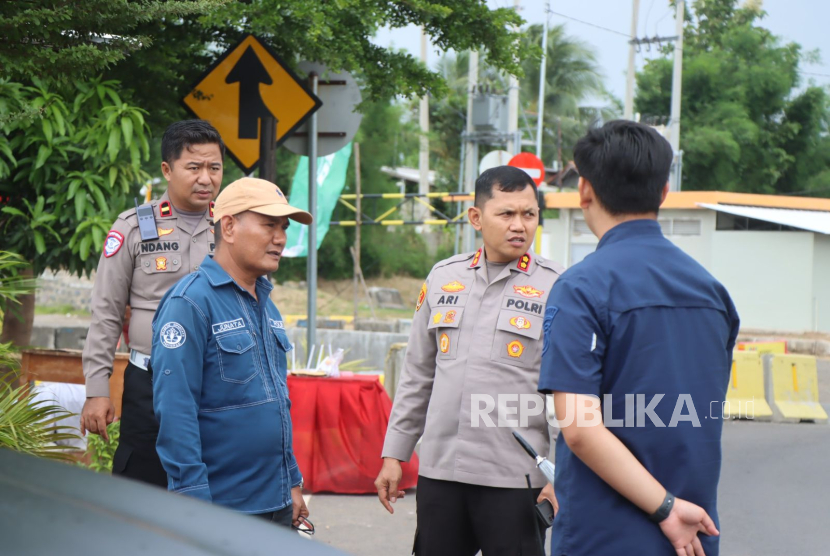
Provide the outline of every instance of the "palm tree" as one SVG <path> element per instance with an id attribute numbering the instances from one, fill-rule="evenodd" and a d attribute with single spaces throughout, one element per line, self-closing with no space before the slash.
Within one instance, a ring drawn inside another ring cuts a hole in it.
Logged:
<path id="1" fill-rule="evenodd" d="M 543 139 L 543 159 L 547 165 L 558 158 L 557 147 L 561 147 L 563 160 L 570 160 L 573 144 L 591 126 L 616 117 L 620 111 L 619 101 L 613 98 L 604 86 L 603 75 L 592 47 L 580 40 L 566 34 L 564 26 L 558 25 L 548 30 L 545 81 Z M 522 64 L 525 74 L 520 83 L 520 100 L 534 124 L 538 111 L 538 94 L 540 69 L 540 58 L 527 58 Z M 527 30 L 525 39 L 541 52 L 543 26 L 533 24 Z"/>

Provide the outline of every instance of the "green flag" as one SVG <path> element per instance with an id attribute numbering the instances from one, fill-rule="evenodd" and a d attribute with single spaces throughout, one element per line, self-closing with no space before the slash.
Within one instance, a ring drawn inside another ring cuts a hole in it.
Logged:
<path id="1" fill-rule="evenodd" d="M 328 230 L 333 212 L 344 187 L 352 148 L 351 142 L 336 153 L 317 159 L 317 212 L 314 223 L 317 227 L 317 245 L 319 249 Z M 308 170 L 308 157 L 301 157 L 292 184 L 289 201 L 292 206 L 309 211 L 308 187 L 309 183 Z M 282 257 L 306 257 L 308 250 L 308 226 L 292 221 L 287 231 L 287 242 Z"/>

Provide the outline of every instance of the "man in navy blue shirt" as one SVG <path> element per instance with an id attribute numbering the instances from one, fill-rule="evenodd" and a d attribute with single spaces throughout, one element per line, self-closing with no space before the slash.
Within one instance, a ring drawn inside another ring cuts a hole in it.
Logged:
<path id="1" fill-rule="evenodd" d="M 726 289 L 695 261 L 663 237 L 656 217 L 667 192 L 673 150 L 653 128 L 629 121 L 615 121 L 589 132 L 574 148 L 574 160 L 580 174 L 579 197 L 587 225 L 600 240 L 595 252 L 565 272 L 553 286 L 545 313 L 545 340 L 539 386 L 540 392 L 552 393 L 562 432 L 556 448 L 556 491 L 559 507 L 552 534 L 552 555 L 718 555 L 717 489 L 721 463 L 721 405 L 725 398 L 739 318 Z"/>
<path id="2" fill-rule="evenodd" d="M 285 526 L 297 525 L 309 514 L 302 497 L 302 477 L 293 452 L 290 403 L 286 381 L 286 353 L 291 347 L 279 312 L 269 296 L 273 286 L 264 275 L 277 270 L 285 241 L 289 218 L 310 225 L 312 215 L 288 205 L 280 189 L 268 181 L 244 177 L 223 189 L 214 206 L 216 255 L 206 257 L 197 271 L 183 278 L 164 296 L 155 315 L 152 354 L 154 408 L 160 427 L 156 448 L 168 478 L 168 489 L 261 517 Z"/>

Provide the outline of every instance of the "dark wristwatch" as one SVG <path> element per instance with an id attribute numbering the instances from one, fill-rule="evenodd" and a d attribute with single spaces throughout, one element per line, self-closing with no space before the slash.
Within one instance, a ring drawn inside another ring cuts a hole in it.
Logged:
<path id="1" fill-rule="evenodd" d="M 665 497 L 662 503 L 654 513 L 649 516 L 649 519 L 653 522 L 658 524 L 665 520 L 670 514 L 675 501 L 675 496 L 667 491 Z"/>

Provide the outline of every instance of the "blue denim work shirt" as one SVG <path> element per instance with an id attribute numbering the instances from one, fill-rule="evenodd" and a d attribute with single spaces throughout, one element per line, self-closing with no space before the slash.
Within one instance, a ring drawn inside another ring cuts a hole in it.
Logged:
<path id="1" fill-rule="evenodd" d="M 272 286 L 264 276 L 256 281 L 256 299 L 233 280 L 209 255 L 197 271 L 183 278 L 164 296 L 154 317 L 152 356 L 154 408 L 160 427 L 156 448 L 168 477 L 168 489 L 247 513 L 266 513 L 291 505 L 291 487 L 298 485 L 302 479 L 293 451 L 289 395 L 286 382 L 287 371 L 286 352 L 291 349 L 281 315 L 269 296 Z"/>

